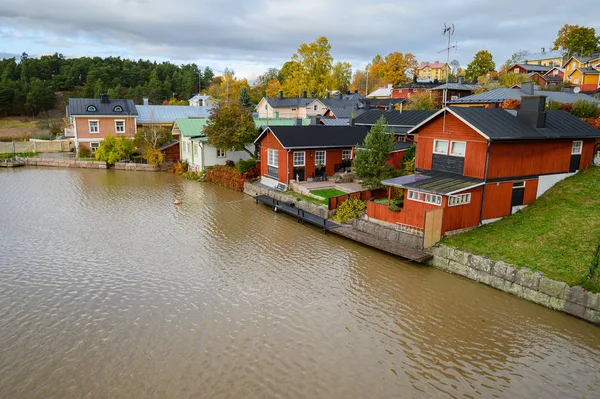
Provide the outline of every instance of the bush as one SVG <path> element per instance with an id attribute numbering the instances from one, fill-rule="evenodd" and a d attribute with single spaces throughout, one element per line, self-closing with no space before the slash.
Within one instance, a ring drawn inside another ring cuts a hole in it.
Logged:
<path id="1" fill-rule="evenodd" d="M 244 160 L 240 159 L 237 164 L 237 168 L 240 173 L 243 174 L 247 173 L 249 169 L 257 167 L 256 166 L 256 159 L 250 158 L 252 159 Z"/>
<path id="2" fill-rule="evenodd" d="M 169 172 L 181 175 L 186 173 L 188 170 L 189 165 L 188 165 L 187 161 L 182 162 L 178 161 L 173 167 L 169 169 Z"/>
<path id="3" fill-rule="evenodd" d="M 227 166 L 217 165 L 212 168 L 206 168 L 206 177 L 207 181 L 215 183 L 229 188 L 238 191 L 243 191 L 243 177 L 241 173 L 235 168 Z"/>
<path id="4" fill-rule="evenodd" d="M 225 166 L 230 167 L 235 167 L 235 165 L 234 161 L 230 160 L 226 160 Z"/>
<path id="5" fill-rule="evenodd" d="M 598 111 L 598 105 L 596 102 L 580 99 L 575 102 L 572 107 L 572 114 L 579 118 L 590 118 L 595 117 Z"/>
<path id="6" fill-rule="evenodd" d="M 123 137 L 116 138 L 109 134 L 100 144 L 99 148 L 96 150 L 95 157 L 97 160 L 106 162 L 110 165 L 113 165 L 121 160 L 130 159 L 135 150 L 133 141 Z"/>
<path id="7" fill-rule="evenodd" d="M 77 156 L 79 158 L 85 158 L 92 157 L 92 154 L 90 149 L 85 147 L 80 147 L 78 151 Z"/>
<path id="8" fill-rule="evenodd" d="M 148 160 L 148 164 L 155 165 L 162 165 L 164 161 L 164 157 L 163 153 L 159 150 L 151 147 L 148 147 L 147 149 L 146 147 L 144 159 Z"/>
<path id="9" fill-rule="evenodd" d="M 43 140 L 54 140 L 54 136 L 52 133 L 46 132 L 37 132 L 33 137 L 34 139 Z"/>
<path id="10" fill-rule="evenodd" d="M 362 201 L 357 198 L 351 197 L 345 201 L 338 207 L 334 216 L 333 215 L 333 220 L 341 223 L 345 223 L 350 220 L 355 218 L 366 211 L 366 202 Z"/>

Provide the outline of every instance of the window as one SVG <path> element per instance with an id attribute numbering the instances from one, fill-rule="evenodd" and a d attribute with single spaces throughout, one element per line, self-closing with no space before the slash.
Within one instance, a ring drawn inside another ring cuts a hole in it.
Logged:
<path id="1" fill-rule="evenodd" d="M 92 154 L 95 154 L 96 151 L 99 147 L 100 143 L 98 142 L 91 142 L 90 145 L 90 149 Z"/>
<path id="2" fill-rule="evenodd" d="M 218 149 L 217 147 L 216 152 L 217 159 L 218 158 L 225 158 L 226 156 L 226 151 L 222 149 Z"/>
<path id="3" fill-rule="evenodd" d="M 425 193 L 413 190 L 408 190 L 407 198 L 415 201 L 427 203 L 440 206 L 442 203 L 442 198 L 440 195 L 432 194 Z"/>
<path id="4" fill-rule="evenodd" d="M 582 141 L 573 141 L 571 154 L 574 155 L 578 155 L 582 153 Z"/>
<path id="5" fill-rule="evenodd" d="M 268 166 L 269 166 L 277 168 L 278 166 L 278 151 L 273 149 L 268 149 Z"/>
<path id="6" fill-rule="evenodd" d="M 315 165 L 321 165 L 321 164 L 325 165 L 326 163 L 326 152 L 324 151 L 316 151 L 315 154 Z"/>
<path id="7" fill-rule="evenodd" d="M 579 84 L 579 79 L 574 79 L 574 83 L 577 84 Z"/>
<path id="8" fill-rule="evenodd" d="M 97 110 L 97 108 L 93 105 L 88 105 L 87 108 L 87 112 L 96 112 Z"/>
<path id="9" fill-rule="evenodd" d="M 515 73 L 519 73 L 519 68 L 516 68 L 512 71 Z"/>
<path id="10" fill-rule="evenodd" d="M 313 106 L 313 110 L 316 111 L 318 110 L 318 105 L 316 104 L 314 105 Z"/>
<path id="11" fill-rule="evenodd" d="M 305 166 L 305 152 L 294 152 L 293 155 L 293 166 L 296 167 L 300 167 Z"/>
<path id="12" fill-rule="evenodd" d="M 89 127 L 89 132 L 94 134 L 98 134 L 99 132 L 99 121 L 95 120 L 90 120 L 88 121 Z"/>
<path id="13" fill-rule="evenodd" d="M 193 144 L 193 152 L 194 158 L 197 158 L 199 153 L 199 145 L 200 144 L 197 143 Z"/>
<path id="14" fill-rule="evenodd" d="M 448 141 L 446 140 L 434 140 L 434 147 L 433 151 L 436 155 L 437 154 L 447 155 L 448 151 Z"/>
<path id="15" fill-rule="evenodd" d="M 119 105 L 117 105 L 113 108 L 113 112 L 123 112 L 123 108 Z"/>
<path id="16" fill-rule="evenodd" d="M 462 194 L 454 196 L 449 196 L 448 205 L 449 206 L 455 206 L 457 205 L 470 204 L 471 194 L 469 193 L 465 194 Z"/>
<path id="17" fill-rule="evenodd" d="M 453 142 L 455 141 L 451 142 L 450 151 L 450 155 L 455 156 L 463 157 L 465 156 L 466 148 L 466 142 Z"/>
<path id="18" fill-rule="evenodd" d="M 291 108 L 291 111 L 296 111 L 296 108 Z"/>
<path id="19" fill-rule="evenodd" d="M 115 123 L 115 132 L 118 133 L 125 133 L 125 121 L 120 120 L 116 120 Z"/>
<path id="20" fill-rule="evenodd" d="M 513 189 L 524 188 L 525 186 L 525 181 L 520 181 L 516 182 L 513 182 Z"/>
<path id="21" fill-rule="evenodd" d="M 572 69 L 576 69 L 576 63 L 574 60 L 572 63 Z"/>
<path id="22" fill-rule="evenodd" d="M 343 160 L 347 159 L 351 159 L 352 151 L 353 150 L 342 150 L 342 158 Z"/>
<path id="23" fill-rule="evenodd" d="M 558 70 L 554 70 L 553 73 L 554 76 L 557 76 L 559 71 Z"/>
<path id="24" fill-rule="evenodd" d="M 264 109 L 267 110 L 268 108 L 267 104 L 265 104 Z"/>

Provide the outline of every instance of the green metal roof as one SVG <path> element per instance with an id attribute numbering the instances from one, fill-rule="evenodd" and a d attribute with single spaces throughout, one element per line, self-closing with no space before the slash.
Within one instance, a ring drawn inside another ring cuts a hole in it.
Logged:
<path id="1" fill-rule="evenodd" d="M 185 118 L 181 119 L 176 119 L 175 123 L 179 128 L 183 137 L 195 137 L 203 135 L 203 130 L 208 122 L 208 118 Z"/>
<path id="2" fill-rule="evenodd" d="M 202 136 L 200 137 L 196 137 L 191 139 L 192 142 L 202 142 L 207 143 L 208 141 L 208 137 L 206 136 Z"/>

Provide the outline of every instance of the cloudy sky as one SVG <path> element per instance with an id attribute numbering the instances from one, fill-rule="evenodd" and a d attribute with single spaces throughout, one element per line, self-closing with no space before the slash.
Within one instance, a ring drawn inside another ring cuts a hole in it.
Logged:
<path id="1" fill-rule="evenodd" d="M 106 0 L 82 2 L 73 0 L 0 0 L 0 57 L 18 55 L 25 51 L 31 56 L 59 52 L 69 57 L 84 56 L 115 56 L 207 65 L 217 71 L 232 67 L 238 76 L 252 79 L 270 67 L 280 67 L 302 43 L 324 36 L 329 39 L 335 60 L 351 62 L 354 69 L 361 68 L 376 54 L 386 55 L 391 52 L 413 52 L 419 61 L 445 60 L 446 54 L 437 53 L 446 47 L 447 39 L 442 36 L 443 23 L 454 23 L 456 28 L 452 42 L 459 45 L 450 55 L 466 66 L 479 49 L 491 50 L 498 67 L 515 52 L 525 48 L 534 53 L 551 46 L 559 28 L 566 23 L 590 26 L 600 31 L 600 9 L 595 0 L 582 0 L 577 3 L 577 13 L 568 0 L 505 0 L 501 2 L 488 0 L 246 0 Z"/>

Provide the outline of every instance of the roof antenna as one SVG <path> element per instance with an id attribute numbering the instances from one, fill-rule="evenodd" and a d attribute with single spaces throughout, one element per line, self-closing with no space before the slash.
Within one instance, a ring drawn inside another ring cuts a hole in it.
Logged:
<path id="1" fill-rule="evenodd" d="M 451 46 L 450 42 L 455 30 L 455 27 L 453 23 L 451 25 L 447 25 L 444 22 L 443 36 L 448 35 L 448 40 L 447 47 L 439 52 L 447 51 L 447 62 L 445 66 L 446 70 L 446 78 L 445 87 L 443 93 L 442 105 L 444 110 L 443 125 L 443 133 L 450 133 L 446 131 L 446 112 L 448 92 L 449 75 L 450 49 L 457 49 L 457 44 Z"/>

